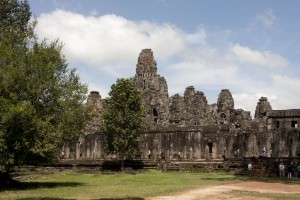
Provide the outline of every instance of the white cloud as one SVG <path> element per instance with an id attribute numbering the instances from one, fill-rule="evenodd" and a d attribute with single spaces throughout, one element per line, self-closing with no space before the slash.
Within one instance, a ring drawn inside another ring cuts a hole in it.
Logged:
<path id="1" fill-rule="evenodd" d="M 299 105 L 300 90 L 300 86 L 299 88 L 300 83 L 300 79 L 299 78 L 291 77 L 286 75 L 278 74 L 272 74 L 271 76 L 273 83 L 274 87 L 274 91 L 275 89 L 278 97 L 274 103 L 276 109 L 288 109 L 295 108 L 299 109 L 300 103 Z"/>
<path id="2" fill-rule="evenodd" d="M 271 77 L 273 80 L 276 86 L 276 87 L 287 88 L 292 91 L 298 95 L 300 95 L 300 79 L 298 78 L 294 78 L 286 75 L 272 74 Z"/>
<path id="3" fill-rule="evenodd" d="M 276 102 L 277 98 L 278 97 L 274 94 L 272 93 L 275 91 L 272 91 L 256 89 L 256 91 L 251 92 L 251 90 L 248 92 L 234 93 L 232 94 L 234 99 L 235 104 L 235 108 L 241 108 L 246 111 L 251 111 L 251 116 L 254 117 L 256 107 L 257 103 L 261 97 L 267 97 L 269 102 L 270 102 L 271 106 L 273 105 L 272 103 Z"/>
<path id="4" fill-rule="evenodd" d="M 263 14 L 259 14 L 256 16 L 256 20 L 264 26 L 264 27 L 269 28 L 273 27 L 276 23 L 277 18 L 276 17 L 274 14 L 272 9 L 270 9 L 266 10 Z"/>
<path id="5" fill-rule="evenodd" d="M 101 98 L 103 98 L 103 99 L 109 96 L 108 95 L 108 94 L 110 90 L 109 89 L 111 88 L 101 87 L 101 85 L 99 84 L 89 83 L 91 84 L 88 84 L 89 93 L 92 91 L 99 91 L 100 93 Z"/>
<path id="6" fill-rule="evenodd" d="M 270 51 L 264 51 L 262 52 L 251 49 L 249 47 L 245 47 L 238 44 L 236 44 L 232 47 L 232 51 L 235 56 L 242 62 L 260 66 L 274 68 L 288 67 L 288 62 L 286 59 L 279 55 Z"/>
<path id="7" fill-rule="evenodd" d="M 260 97 L 256 97 L 258 96 L 256 94 L 252 94 L 245 92 L 241 92 L 243 93 L 234 93 L 232 94 L 235 104 L 235 108 L 241 108 L 246 111 L 251 111 L 252 118 L 253 117 L 254 117 L 256 105 Z"/>
<path id="8" fill-rule="evenodd" d="M 95 9 L 93 9 L 90 13 L 91 16 L 97 16 L 98 15 L 98 11 Z"/>
<path id="9" fill-rule="evenodd" d="M 139 53 L 143 48 L 151 48 L 158 63 L 158 70 L 160 75 L 165 77 L 168 84 L 169 94 L 183 93 L 187 86 L 194 85 L 196 90 L 203 91 L 211 104 L 217 101 L 218 92 L 225 88 L 229 88 L 234 97 L 236 108 L 242 108 L 254 114 L 256 104 L 261 96 L 267 96 L 273 106 L 277 109 L 284 109 L 285 104 L 288 107 L 297 106 L 296 100 L 299 99 L 300 93 L 296 86 L 300 86 L 300 80 L 281 75 L 269 75 L 285 67 L 290 67 L 288 61 L 280 55 L 269 51 L 260 51 L 236 44 L 231 46 L 230 36 L 224 39 L 224 29 L 212 33 L 202 27 L 191 33 L 188 33 L 169 23 L 155 23 L 147 21 L 132 21 L 118 15 L 88 16 L 56 9 L 53 13 L 43 14 L 38 18 L 37 33 L 40 38 L 59 39 L 65 43 L 63 50 L 69 63 L 76 63 L 79 67 L 82 75 L 86 68 L 83 78 L 84 82 L 88 82 L 90 90 L 99 90 L 102 97 L 106 97 L 111 85 L 119 77 L 133 77 Z M 222 38 L 223 42 L 222 47 L 216 45 L 215 38 Z M 258 79 L 257 74 L 261 75 L 264 79 Z M 253 68 L 253 65 L 262 67 Z M 80 63 L 85 64 L 80 67 Z"/>
<path id="10" fill-rule="evenodd" d="M 205 31 L 202 27 L 201 29 L 198 29 L 195 33 L 187 35 L 186 37 L 186 41 L 191 44 L 197 44 L 201 43 L 200 44 L 204 42 L 207 36 Z"/>
<path id="11" fill-rule="evenodd" d="M 85 16 L 75 13 L 61 10 L 57 10 L 51 13 L 41 15 L 38 19 L 37 32 L 40 37 L 52 40 L 58 38 L 65 43 L 64 52 L 69 60 L 74 61 L 82 61 L 99 66 L 116 62 L 132 63 L 136 61 L 138 53 L 144 48 L 152 48 L 160 58 L 166 59 L 171 56 L 183 50 L 186 44 L 185 38 L 191 38 L 198 41 L 203 37 L 204 33 L 200 31 L 194 35 L 191 36 L 179 30 L 174 26 L 166 23 L 158 24 L 145 21 L 139 21 L 137 22 L 128 20 L 122 17 L 111 14 L 97 17 L 91 16 Z"/>

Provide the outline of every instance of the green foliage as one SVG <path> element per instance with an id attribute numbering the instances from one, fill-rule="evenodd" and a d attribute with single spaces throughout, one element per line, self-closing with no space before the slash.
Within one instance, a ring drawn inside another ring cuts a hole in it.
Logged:
<path id="1" fill-rule="evenodd" d="M 29 4 L 27 0 L 23 1 L 13 0 L 1 0 L 0 3 L 0 39 L 7 36 L 11 37 L 12 41 L 13 41 L 12 44 L 19 44 L 19 43 L 24 41 L 24 39 L 28 39 L 28 36 L 33 36 L 33 33 L 35 22 L 30 23 L 31 13 Z"/>
<path id="2" fill-rule="evenodd" d="M 86 97 L 87 87 L 79 82 L 79 78 L 74 69 L 69 69 L 61 52 L 62 46 L 58 41 L 50 42 L 39 42 L 32 32 L 34 26 L 28 22 L 31 15 L 27 1 L 21 3 L 13 0 L 5 0 L 0 3 L 1 14 L 0 17 L 0 24 L 3 29 L 0 29 L 0 134 L 0 171 L 8 170 L 13 166 L 19 164 L 37 163 L 46 161 L 50 161 L 56 158 L 58 149 L 63 142 L 74 142 L 82 132 L 86 122 L 86 109 L 83 103 Z"/>
<path id="3" fill-rule="evenodd" d="M 140 92 L 133 85 L 128 79 L 118 79 L 116 83 L 111 86 L 111 90 L 109 93 L 109 97 L 105 103 L 105 109 L 102 114 L 102 125 L 105 136 L 105 148 L 107 153 L 119 155 L 118 156 L 121 160 L 126 159 L 130 159 L 135 158 L 140 155 L 141 134 L 144 130 L 143 111 Z"/>

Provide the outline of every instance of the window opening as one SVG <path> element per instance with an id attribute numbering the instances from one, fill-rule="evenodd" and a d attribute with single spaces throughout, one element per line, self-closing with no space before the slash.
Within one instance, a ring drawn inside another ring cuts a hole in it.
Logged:
<path id="1" fill-rule="evenodd" d="M 158 116 L 158 113 L 156 109 L 154 107 L 153 110 L 153 116 L 156 117 Z"/>
<path id="2" fill-rule="evenodd" d="M 154 107 L 152 111 L 152 112 L 154 119 L 155 122 L 159 121 L 158 120 L 158 113 L 156 109 Z"/>
<path id="3" fill-rule="evenodd" d="M 291 121 L 291 127 L 294 128 L 298 128 L 298 124 L 297 121 Z"/>

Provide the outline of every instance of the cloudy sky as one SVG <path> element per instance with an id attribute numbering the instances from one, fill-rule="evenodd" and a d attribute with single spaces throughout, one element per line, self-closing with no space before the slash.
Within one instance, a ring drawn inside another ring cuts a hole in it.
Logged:
<path id="1" fill-rule="evenodd" d="M 103 98 L 107 96 L 111 85 L 119 78 L 123 77 L 128 78 L 134 76 L 138 55 L 143 48 L 151 48 L 157 61 L 158 73 L 167 80 L 170 96 L 178 93 L 182 95 L 186 87 L 193 85 L 196 90 L 204 92 L 210 104 L 216 103 L 218 95 L 222 89 L 227 88 L 232 92 L 235 102 L 235 107 L 250 111 L 253 115 L 257 102 L 261 96 L 266 96 L 274 109 L 285 109 L 300 108 L 300 11 L 300 0 L 283 1 L 277 0 L 229 0 L 225 1 L 217 0 L 88 0 L 29 0 L 32 12 L 38 21 L 36 32 L 40 38 L 45 38 L 52 40 L 59 38 L 64 44 L 63 52 L 70 67 L 76 68 L 83 82 L 89 84 L 89 90 L 98 90 Z"/>

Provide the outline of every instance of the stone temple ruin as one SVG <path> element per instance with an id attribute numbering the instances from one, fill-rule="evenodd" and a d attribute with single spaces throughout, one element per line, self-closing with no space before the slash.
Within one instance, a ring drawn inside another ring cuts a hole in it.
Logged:
<path id="1" fill-rule="evenodd" d="M 133 83 L 142 93 L 143 103 L 146 109 L 145 118 L 147 125 L 147 131 L 143 133 L 144 141 L 141 145 L 143 153 L 143 159 L 147 159 L 149 150 L 153 159 L 159 159 L 163 152 L 166 160 L 176 159 L 180 153 L 181 159 L 198 160 L 205 159 L 207 160 L 228 158 L 236 156 L 243 157 L 257 157 L 262 155 L 263 148 L 266 148 L 266 156 L 271 157 L 293 157 L 297 156 L 297 150 L 300 150 L 300 131 L 299 127 L 300 119 L 300 109 L 282 110 L 272 110 L 271 104 L 266 97 L 261 97 L 257 104 L 253 120 L 249 111 L 234 108 L 234 100 L 231 93 L 228 89 L 222 89 L 218 97 L 217 102 L 209 105 L 203 92 L 195 90 L 194 86 L 189 86 L 186 88 L 183 96 L 176 94 L 169 98 L 167 82 L 164 78 L 157 73 L 157 64 L 155 60 L 151 49 L 143 49 L 138 58 L 135 77 L 129 78 Z M 76 145 L 64 148 L 66 158 L 77 159 L 104 159 L 108 157 L 103 150 L 103 141 L 104 137 L 101 131 L 100 120 L 100 116 L 105 100 L 101 99 L 99 92 L 93 90 L 88 97 L 87 105 L 91 108 L 91 115 L 92 119 L 86 128 L 84 136 Z"/>

